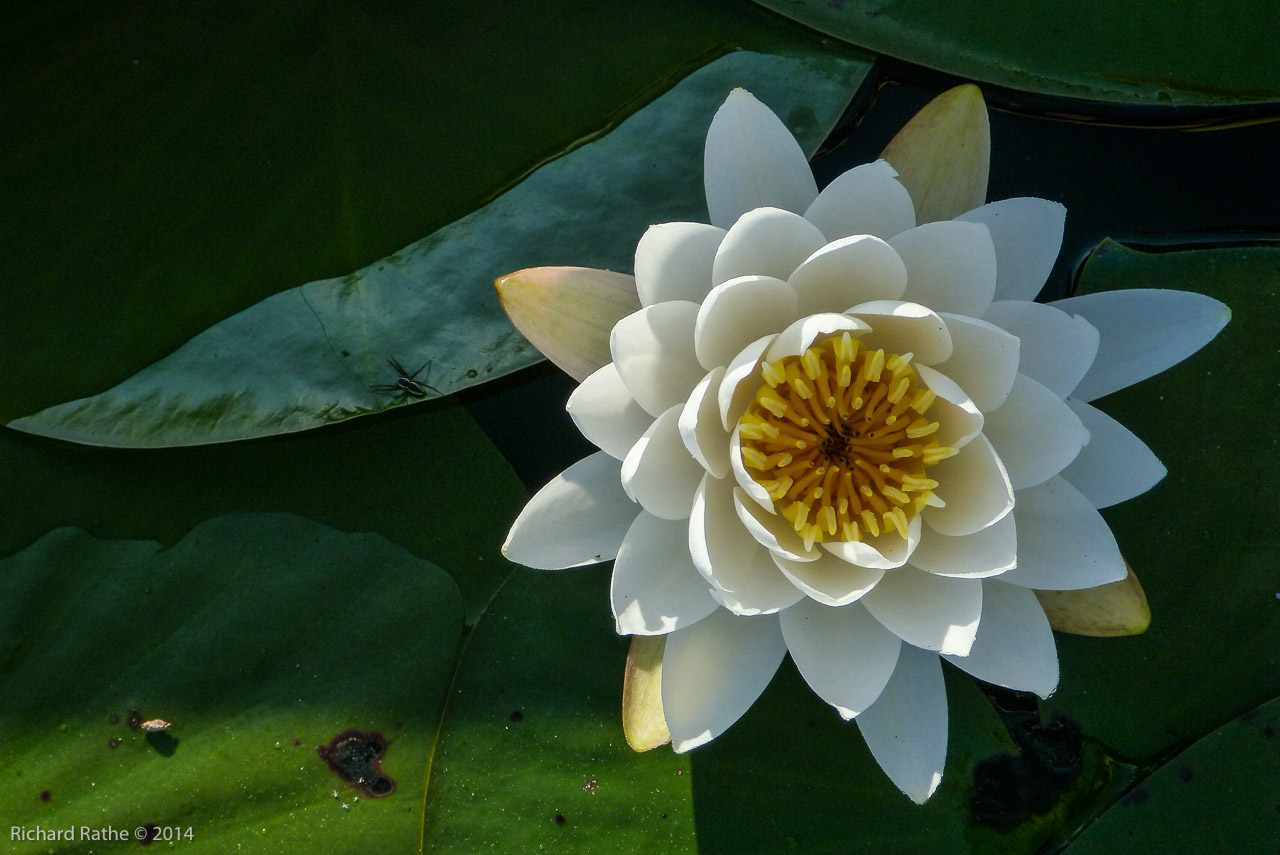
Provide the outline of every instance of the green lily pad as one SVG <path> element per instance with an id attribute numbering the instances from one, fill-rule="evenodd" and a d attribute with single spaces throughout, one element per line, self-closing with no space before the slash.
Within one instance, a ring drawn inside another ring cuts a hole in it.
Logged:
<path id="1" fill-rule="evenodd" d="M 692 74 L 602 138 L 544 166 L 517 187 L 477 211 L 381 261 L 343 277 L 314 282 L 276 294 L 214 326 L 111 390 L 9 422 L 19 430 L 81 443 L 123 447 L 156 447 L 219 442 L 304 430 L 459 390 L 527 365 L 541 358 L 505 318 L 492 286 L 493 277 L 526 266 L 564 263 L 629 270 L 636 239 L 652 221 L 705 218 L 701 178 L 703 138 L 715 109 L 733 86 L 749 87 L 787 121 L 810 153 L 826 136 L 868 68 L 865 63 L 831 57 L 790 58 L 743 52 L 727 55 Z M 407 373 L 424 385 L 405 391 L 394 386 Z"/>
<path id="2" fill-rule="evenodd" d="M 367 852 L 373 839 L 390 851 L 414 851 L 421 831 L 423 778 L 460 639 L 463 606 L 457 588 L 444 572 L 373 535 L 343 533 L 287 515 L 233 515 L 205 522 L 169 551 L 149 542 L 96 540 L 75 529 L 59 529 L 0 565 L 0 795 L 8 825 L 30 831 L 73 828 L 76 839 L 68 844 L 7 837 L 9 853 L 135 852 L 137 828 L 182 829 L 179 845 L 193 852 Z M 120 830 L 131 837 L 122 843 L 84 841 L 80 828 Z M 338 738 L 347 748 L 334 762 L 354 784 L 330 768 L 319 749 Z M 168 721 L 168 728 L 149 732 L 143 721 Z M 360 751 L 382 755 L 380 763 L 360 762 Z"/>
<path id="3" fill-rule="evenodd" d="M 756 0 L 760 5 L 857 46 L 976 81 L 1049 95 L 1122 103 L 1196 105 L 1237 104 L 1280 101 L 1280 68 L 1275 61 L 1276 10 L 1266 0 L 1245 0 L 1227 7 L 1213 0 L 1191 0 L 1166 9 L 1120 0 L 1091 0 L 1081 3 L 1052 3 L 1000 0 L 976 8 L 965 4 L 941 4 L 927 0 L 897 0 L 889 5 L 875 0 Z"/>

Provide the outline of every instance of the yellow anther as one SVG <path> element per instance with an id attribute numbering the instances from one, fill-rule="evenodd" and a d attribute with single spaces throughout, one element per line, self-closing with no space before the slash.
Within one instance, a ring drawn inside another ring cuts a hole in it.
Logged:
<path id="1" fill-rule="evenodd" d="M 901 377 L 892 390 L 888 395 L 887 399 L 890 403 L 895 404 L 899 403 L 907 392 L 911 385 L 911 379 L 908 377 Z"/>
<path id="2" fill-rule="evenodd" d="M 871 510 L 863 510 L 860 516 L 863 522 L 863 528 L 873 537 L 880 535 L 880 527 L 875 515 Z"/>
<path id="3" fill-rule="evenodd" d="M 822 370 L 822 363 L 819 351 L 814 348 L 809 348 L 804 354 L 802 358 L 802 363 L 805 374 L 811 380 L 817 380 Z"/>
<path id="4" fill-rule="evenodd" d="M 896 354 L 892 355 L 886 360 L 885 365 L 895 376 L 901 374 L 910 368 L 910 361 L 915 354 L 909 352 L 905 354 Z"/>
<path id="5" fill-rule="evenodd" d="M 827 534 L 834 535 L 837 533 L 837 517 L 834 509 L 829 505 L 824 505 L 818 515 L 818 520 L 821 527 L 826 530 Z"/>
<path id="6" fill-rule="evenodd" d="M 886 531 L 891 527 L 896 529 L 904 539 L 908 537 L 908 521 L 903 508 L 898 507 L 884 514 L 883 516 Z"/>
<path id="7" fill-rule="evenodd" d="M 935 401 L 937 396 L 933 391 L 926 389 L 920 389 L 912 400 L 910 407 L 919 414 L 923 415 L 932 405 Z"/>
<path id="8" fill-rule="evenodd" d="M 771 388 L 775 388 L 786 379 L 785 375 L 785 371 L 782 365 L 782 360 L 772 363 L 764 362 L 761 367 L 761 374 L 762 378 Z"/>
<path id="9" fill-rule="evenodd" d="M 881 490 L 882 494 L 896 503 L 902 505 L 908 504 L 911 500 L 904 492 L 892 486 L 887 486 Z"/>
<path id="10" fill-rule="evenodd" d="M 935 433 L 940 427 L 939 422 L 929 422 L 923 418 L 919 418 L 912 422 L 906 429 L 906 434 L 909 438 L 916 439 Z"/>
<path id="11" fill-rule="evenodd" d="M 922 454 L 922 460 L 927 465 L 932 465 L 942 461 L 951 457 L 958 453 L 959 449 L 953 447 L 941 446 L 935 446 L 930 448 L 926 448 Z"/>
<path id="12" fill-rule="evenodd" d="M 871 357 L 864 362 L 863 374 L 867 380 L 872 382 L 879 381 L 881 377 L 885 363 L 885 357 L 883 349 L 878 349 Z"/>
<path id="13" fill-rule="evenodd" d="M 892 454 L 894 458 L 901 459 L 909 458 L 913 456 L 913 449 L 906 447 L 898 447 L 893 449 Z"/>
<path id="14" fill-rule="evenodd" d="M 743 461 L 746 466 L 759 470 L 767 468 L 767 459 L 766 455 L 757 449 L 746 445 L 742 450 Z"/>

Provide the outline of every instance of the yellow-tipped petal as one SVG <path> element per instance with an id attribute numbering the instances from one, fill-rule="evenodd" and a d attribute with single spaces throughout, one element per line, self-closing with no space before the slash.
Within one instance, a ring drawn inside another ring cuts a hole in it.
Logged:
<path id="1" fill-rule="evenodd" d="M 922 109 L 889 143 L 881 154 L 899 173 L 899 179 L 909 192 L 915 205 L 918 224 L 940 220 L 948 220 L 985 203 L 987 189 L 990 155 L 990 133 L 988 113 L 980 89 L 972 84 L 965 84 L 942 93 Z"/>
<path id="2" fill-rule="evenodd" d="M 1090 589 L 1063 591 L 1035 591 L 1053 629 L 1057 631 L 1093 637 L 1111 637 L 1142 634 L 1150 625 L 1151 613 L 1144 591 L 1132 568 L 1126 564 L 1129 573 L 1124 580 Z"/>
<path id="3" fill-rule="evenodd" d="M 611 361 L 609 346 L 610 332 L 617 321 L 640 309 L 634 277 L 609 271 L 574 267 L 543 267 L 524 269 L 498 278 L 495 283 L 501 304 L 515 327 L 544 355 L 569 375 L 580 381 Z"/>
<path id="4" fill-rule="evenodd" d="M 622 700 L 622 719 L 625 738 L 634 751 L 644 752 L 668 743 L 672 739 L 664 717 L 661 692 L 661 675 L 666 636 L 633 636 L 626 663 Z"/>

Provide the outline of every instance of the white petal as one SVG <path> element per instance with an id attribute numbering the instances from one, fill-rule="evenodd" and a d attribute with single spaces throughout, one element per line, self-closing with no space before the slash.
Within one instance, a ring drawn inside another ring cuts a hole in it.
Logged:
<path id="1" fill-rule="evenodd" d="M 729 435 L 720 422 L 716 396 L 725 372 L 724 368 L 716 367 L 694 389 L 680 414 L 678 425 L 681 437 L 688 451 L 703 468 L 717 478 L 724 478 L 728 474 L 730 466 L 728 454 Z"/>
<path id="2" fill-rule="evenodd" d="M 642 512 L 631 525 L 618 552 L 611 583 L 611 601 L 618 634 L 628 635 L 653 635 L 664 634 L 693 624 L 720 608 L 710 595 L 708 584 L 692 564 L 687 545 L 687 523 L 667 521 Z"/>
<path id="3" fill-rule="evenodd" d="M 883 570 L 888 570 L 901 567 L 909 560 L 921 541 L 921 518 L 915 515 L 908 523 L 908 535 L 905 539 L 895 530 L 887 530 L 875 537 L 866 537 L 861 542 L 847 541 L 829 541 L 822 544 L 823 549 L 838 558 L 860 567 Z"/>
<path id="4" fill-rule="evenodd" d="M 726 233 L 724 229 L 701 223 L 673 222 L 653 225 L 643 234 L 637 246 L 635 258 L 635 274 L 637 291 L 643 306 L 676 300 L 700 303 L 712 286 L 712 269 L 716 252 Z"/>
<path id="5" fill-rule="evenodd" d="M 745 346 L 765 335 L 775 332 L 797 317 L 797 301 L 794 290 L 785 281 L 767 276 L 741 276 L 714 287 L 698 311 L 694 335 L 696 357 L 706 369 L 728 365 Z"/>
<path id="6" fill-rule="evenodd" d="M 1090 440 L 1077 457 L 1061 474 L 1097 508 L 1105 508 L 1132 498 L 1149 490 L 1167 474 L 1167 470 L 1148 446 L 1138 437 L 1110 416 L 1086 403 L 1069 398 L 1066 403 L 1077 415 L 1090 434 Z"/>
<path id="7" fill-rule="evenodd" d="M 886 774 L 900 790 L 918 804 L 923 804 L 933 794 L 941 780 L 946 759 L 948 716 L 945 689 L 939 656 L 904 644 L 893 676 L 875 703 L 855 719 L 872 754 Z"/>
<path id="8" fill-rule="evenodd" d="M 899 657 L 901 641 L 859 606 L 832 608 L 809 601 L 803 601 L 780 614 L 781 630 L 791 657 L 810 688 L 847 720 L 859 715 L 877 699 L 892 675 Z"/>
<path id="9" fill-rule="evenodd" d="M 799 297 L 801 316 L 824 312 L 839 312 L 852 305 L 873 300 L 897 300 L 907 286 L 907 270 L 897 254 L 884 240 L 868 235 L 857 235 L 837 240 L 825 246 L 806 259 L 788 279 Z"/>
<path id="10" fill-rule="evenodd" d="M 706 475 L 696 494 L 689 529 L 689 549 L 695 566 L 714 587 L 712 594 L 725 607 L 736 614 L 748 615 L 774 613 L 793 604 L 803 597 L 803 593 L 790 583 L 773 562 L 768 551 L 745 532 L 734 508 L 732 481 L 719 481 Z"/>
<path id="11" fill-rule="evenodd" d="M 1043 287 L 1055 263 L 1062 244 L 1066 210 L 1061 204 L 1037 198 L 1023 197 L 992 202 L 960 215 L 957 219 L 987 224 L 994 244 L 997 263 L 995 300 L 1033 300 Z"/>
<path id="12" fill-rule="evenodd" d="M 1018 566 L 1001 577 L 1002 581 L 1042 590 L 1072 590 L 1093 587 L 1125 579 L 1127 569 L 1112 533 L 1100 514 L 1084 496 L 1061 477 L 1057 477 L 1042 485 L 1019 493 L 1015 510 L 1019 546 Z"/>
<path id="13" fill-rule="evenodd" d="M 818 196 L 805 213 L 805 218 L 819 227 L 830 242 L 852 235 L 873 235 L 886 239 L 915 227 L 915 210 L 908 191 L 897 179 L 897 172 L 887 161 L 878 160 L 872 163 L 859 165 L 835 178 Z"/>
<path id="14" fill-rule="evenodd" d="M 678 423 L 682 407 L 677 404 L 660 415 L 626 456 L 621 466 L 621 481 L 623 489 L 648 512 L 663 519 L 679 520 L 689 517 L 695 491 L 705 471 L 690 455 L 681 438 Z"/>
<path id="15" fill-rule="evenodd" d="M 771 206 L 802 214 L 817 197 L 816 184 L 803 151 L 786 127 L 769 108 L 743 89 L 735 89 L 715 114 L 708 132 L 704 156 L 704 182 L 711 224 L 727 228 L 746 212 L 756 208 Z"/>
<path id="16" fill-rule="evenodd" d="M 932 531 L 923 536 L 919 547 L 910 559 L 913 567 L 939 575 L 966 578 L 983 578 L 1002 574 L 1017 565 L 1017 547 L 1015 515 L 1009 514 L 992 525 L 968 535 L 948 536 Z"/>
<path id="17" fill-rule="evenodd" d="M 768 513 L 772 514 L 776 513 L 772 500 L 766 489 L 756 481 L 747 470 L 741 454 L 740 435 L 735 429 L 730 435 L 729 454 L 731 469 L 734 475 L 734 480 L 746 495 L 750 497 L 757 506 Z"/>
<path id="18" fill-rule="evenodd" d="M 1073 317 L 1051 306 L 1019 301 L 1000 301 L 992 304 L 983 317 L 1021 339 L 1019 372 L 1036 380 L 1064 398 L 1074 390 L 1088 371 L 1098 350 L 1099 335 L 1096 328 L 1082 317 Z"/>
<path id="19" fill-rule="evenodd" d="M 683 402 L 705 373 L 697 360 L 694 350 L 694 330 L 699 308 L 692 302 L 672 301 L 649 306 L 624 318 L 615 325 L 610 336 L 610 350 L 618 372 L 631 395 L 651 415 L 656 416 L 675 404 Z"/>
<path id="20" fill-rule="evenodd" d="M 925 386 L 937 395 L 937 400 L 928 411 L 927 417 L 939 422 L 940 427 L 935 435 L 941 445 L 959 448 L 963 448 L 981 433 L 985 419 L 983 415 L 964 389 L 959 386 L 948 376 L 926 365 L 916 364 L 915 368 Z"/>
<path id="21" fill-rule="evenodd" d="M 828 242 L 820 230 L 800 215 L 777 208 L 766 207 L 748 211 L 730 228 L 715 256 L 712 280 L 717 285 L 741 276 L 762 275 L 786 280 L 803 261 Z"/>
<path id="22" fill-rule="evenodd" d="M 1073 394 L 1079 400 L 1090 401 L 1157 374 L 1195 353 L 1215 337 L 1231 319 L 1230 309 L 1219 301 L 1198 293 L 1155 289 L 1135 289 L 1097 293 L 1056 301 L 1052 305 L 1066 312 L 1078 313 L 1097 328 L 1101 338 L 1096 360 Z"/>
<path id="23" fill-rule="evenodd" d="M 944 320 L 930 309 L 917 303 L 885 300 L 864 303 L 852 306 L 847 313 L 868 323 L 872 330 L 860 339 L 869 349 L 882 348 L 889 353 L 913 353 L 916 362 L 926 365 L 933 365 L 949 358 L 953 349 L 951 336 Z"/>
<path id="24" fill-rule="evenodd" d="M 946 503 L 946 507 L 927 507 L 922 513 L 925 522 L 935 531 L 945 535 L 955 536 L 971 534 L 996 523 L 1014 508 L 1013 490 L 1002 462 L 985 436 L 980 435 L 954 456 L 940 462 L 927 470 L 926 474 L 940 484 L 933 492 Z"/>
<path id="25" fill-rule="evenodd" d="M 820 552 L 817 560 L 805 562 L 792 561 L 775 553 L 773 557 L 774 562 L 793 584 L 816 602 L 831 607 L 840 607 L 855 602 L 876 586 L 886 571 L 856 566 L 829 553 Z"/>
<path id="26" fill-rule="evenodd" d="M 620 483 L 620 462 L 603 452 L 597 452 L 570 467 L 547 484 L 530 500 L 511 527 L 502 551 L 507 560 L 538 569 L 565 569 L 614 559 L 626 532 L 640 510 L 626 495 Z"/>
<path id="27" fill-rule="evenodd" d="M 989 231 L 984 224 L 955 221 L 939 221 L 922 225 L 891 238 L 888 243 L 898 252 L 907 268 L 908 282 L 904 299 L 925 304 L 937 310 L 979 317 L 991 303 L 995 290 L 997 272 L 995 248 Z"/>
<path id="28" fill-rule="evenodd" d="M 621 460 L 645 431 L 652 425 L 653 418 L 632 398 L 613 363 L 608 363 L 585 379 L 569 397 L 566 409 L 583 436 L 611 456 Z"/>
<path id="29" fill-rule="evenodd" d="M 776 616 L 740 617 L 718 610 L 706 618 L 667 636 L 661 682 L 663 710 L 675 751 L 684 753 L 706 743 L 718 736 L 740 718 L 766 688 L 787 652 Z"/>
<path id="30" fill-rule="evenodd" d="M 1018 369 L 1020 344 L 1018 338 L 995 325 L 979 319 L 948 313 L 941 313 L 951 335 L 953 346 L 952 356 L 934 366 L 958 384 L 970 397 L 980 412 L 986 412 L 1001 406 L 1012 387 Z"/>
<path id="31" fill-rule="evenodd" d="M 720 410 L 722 427 L 727 431 L 742 418 L 760 385 L 759 370 L 760 359 L 776 338 L 776 334 L 760 338 L 743 348 L 729 364 L 717 393 L 717 402 Z"/>
<path id="32" fill-rule="evenodd" d="M 869 325 L 858 319 L 836 313 L 824 313 L 807 316 L 791 323 L 776 338 L 766 353 L 764 359 L 769 362 L 774 362 L 785 357 L 803 354 L 817 339 L 846 331 L 860 333 L 870 329 Z"/>
<path id="33" fill-rule="evenodd" d="M 982 581 L 940 576 L 909 567 L 905 567 L 889 573 L 860 601 L 875 618 L 908 643 L 925 649 L 965 656 L 972 646 L 982 611 Z"/>
<path id="34" fill-rule="evenodd" d="M 734 494 L 735 509 L 743 526 L 759 544 L 773 553 L 775 558 L 779 556 L 795 562 L 812 562 L 818 560 L 822 553 L 816 549 L 807 550 L 802 539 L 788 520 L 779 514 L 766 512 L 740 489 L 735 489 Z"/>
<path id="35" fill-rule="evenodd" d="M 994 580 L 988 580 L 983 583 L 982 619 L 974 644 L 968 656 L 943 655 L 950 662 L 973 676 L 992 684 L 1020 691 L 1030 691 L 1046 699 L 1057 686 L 1059 674 L 1055 642 L 1047 617 L 1034 593 L 1028 589 Z"/>
<path id="36" fill-rule="evenodd" d="M 1018 374 L 1009 397 L 1001 407 L 987 414 L 983 433 L 991 442 L 1005 467 L 1014 490 L 1020 490 L 1043 483 L 1060 472 L 1075 458 L 1089 438 L 1088 432 L 1077 416 L 1057 394 L 1024 375 Z"/>

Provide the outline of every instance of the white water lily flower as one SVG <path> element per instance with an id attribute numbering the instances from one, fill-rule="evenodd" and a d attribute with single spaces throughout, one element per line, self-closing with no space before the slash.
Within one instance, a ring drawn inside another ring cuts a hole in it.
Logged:
<path id="1" fill-rule="evenodd" d="M 1210 341 L 1230 316 L 1224 306 L 1202 295 L 1156 290 L 1113 292 L 1034 304 L 1061 246 L 1065 209 L 1056 203 L 1024 197 L 983 205 L 950 220 L 918 224 L 911 197 L 885 160 L 858 166 L 818 192 L 801 149 L 780 121 L 749 93 L 736 89 L 716 114 L 707 137 L 705 179 L 711 223 L 666 223 L 649 228 L 636 249 L 635 282 L 640 308 L 611 327 L 608 362 L 585 378 L 568 402 L 569 413 L 600 451 L 571 467 L 535 495 L 513 526 L 503 552 L 512 560 L 537 568 L 566 568 L 615 559 L 611 596 L 619 633 L 667 637 L 660 698 L 675 750 L 688 751 L 720 735 L 757 699 L 788 652 L 812 689 L 859 729 L 884 772 L 915 802 L 927 800 L 941 779 L 948 740 L 941 658 L 993 684 L 1049 696 L 1059 680 L 1052 630 L 1033 590 L 1078 590 L 1123 580 L 1127 567 L 1098 509 L 1146 492 L 1166 470 L 1140 439 L 1087 402 L 1163 370 Z"/>

